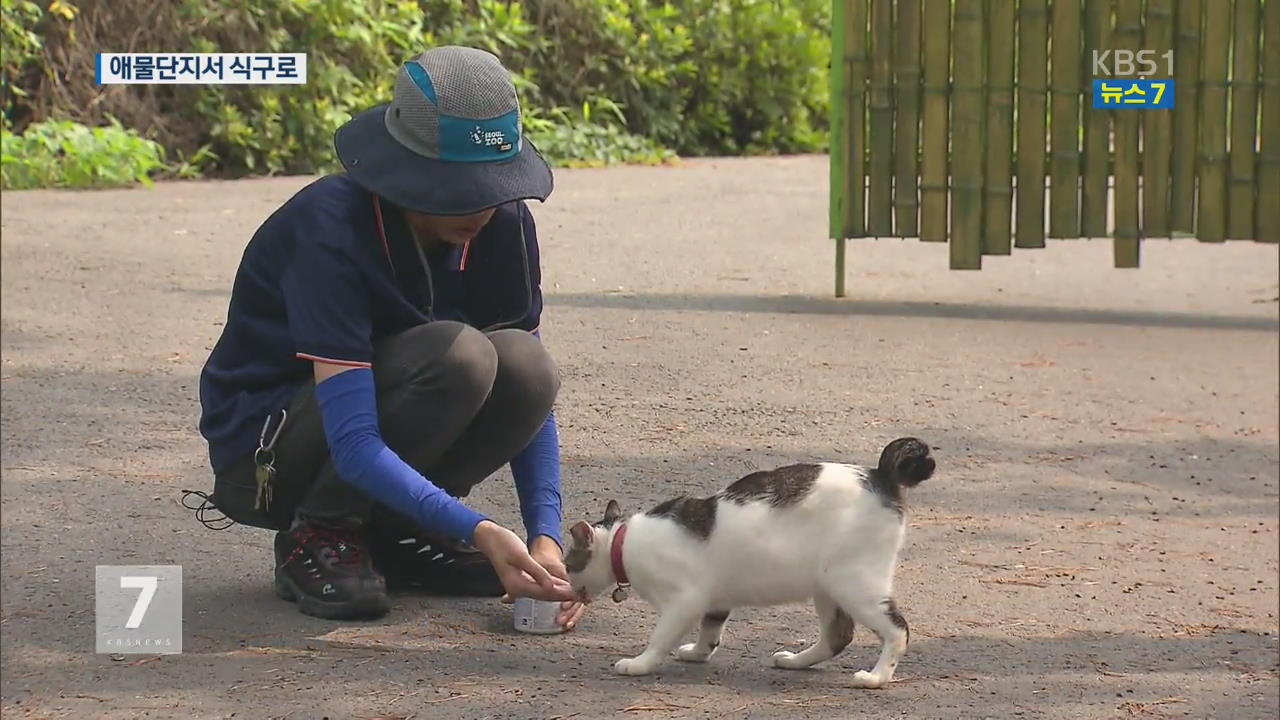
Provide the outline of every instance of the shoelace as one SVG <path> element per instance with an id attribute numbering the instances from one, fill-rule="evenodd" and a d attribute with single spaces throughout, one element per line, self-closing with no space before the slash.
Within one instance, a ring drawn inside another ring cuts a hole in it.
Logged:
<path id="1" fill-rule="evenodd" d="M 323 528 L 307 528 L 296 535 L 300 546 L 291 554 L 290 559 L 300 552 L 302 548 L 315 542 L 320 545 L 325 556 L 333 560 L 337 565 L 357 565 L 362 562 L 363 556 L 360 548 L 347 533 Z"/>

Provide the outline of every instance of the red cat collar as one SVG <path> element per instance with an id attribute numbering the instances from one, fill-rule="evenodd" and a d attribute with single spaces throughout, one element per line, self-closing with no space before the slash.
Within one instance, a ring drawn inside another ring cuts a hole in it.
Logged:
<path id="1" fill-rule="evenodd" d="M 627 527 L 625 522 L 618 527 L 611 542 L 610 555 L 612 570 L 618 585 L 613 594 L 614 602 L 620 602 L 627 598 L 627 589 L 630 585 L 623 563 L 622 556 L 623 543 Z"/>

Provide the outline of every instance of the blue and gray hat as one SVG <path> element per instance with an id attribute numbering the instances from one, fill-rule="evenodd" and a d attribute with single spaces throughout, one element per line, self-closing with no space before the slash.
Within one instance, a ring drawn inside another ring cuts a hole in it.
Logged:
<path id="1" fill-rule="evenodd" d="M 436 215 L 465 215 L 520 199 L 546 200 L 553 188 L 552 172 L 542 156 L 522 133 L 520 104 L 508 72 L 493 54 L 474 48 L 446 46 L 429 50 L 403 65 L 397 76 L 392 101 L 363 112 L 338 129 L 334 139 L 338 157 L 350 176 L 370 191 L 407 210 Z"/>

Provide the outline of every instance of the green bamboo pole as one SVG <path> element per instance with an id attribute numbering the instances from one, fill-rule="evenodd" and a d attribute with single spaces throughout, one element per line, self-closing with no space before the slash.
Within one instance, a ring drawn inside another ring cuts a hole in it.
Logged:
<path id="1" fill-rule="evenodd" d="M 845 239 L 865 236 L 864 172 L 865 148 L 864 105 L 866 65 L 866 0 L 833 0 L 833 58 L 839 59 L 832 67 L 832 98 L 833 134 L 837 156 L 831 159 L 833 201 L 831 222 L 836 243 L 836 297 L 845 296 Z"/>
<path id="2" fill-rule="evenodd" d="M 953 180 L 954 188 L 951 216 L 950 269 L 982 269 L 982 253 L 983 155 L 979 138 L 983 138 L 984 79 L 983 0 L 955 0 L 955 19 L 953 59 L 954 65 L 954 106 L 952 118 L 954 136 L 957 140 L 954 147 Z"/>
<path id="3" fill-rule="evenodd" d="M 1057 238 L 1080 237 L 1078 186 L 1080 169 L 1079 132 L 1080 127 L 1081 23 L 1081 0 L 1054 0 L 1052 4 L 1052 23 L 1051 148 L 1051 170 L 1049 236 Z"/>
<path id="4" fill-rule="evenodd" d="M 841 61 L 844 49 L 845 0 L 832 0 L 832 61 L 828 69 L 830 142 L 829 159 L 829 207 L 828 230 L 829 238 L 840 241 L 846 237 L 845 208 L 848 198 L 847 177 L 846 168 L 850 150 L 844 99 L 847 81 L 845 63 Z"/>
<path id="5" fill-rule="evenodd" d="M 1172 146 L 1171 138 L 1172 120 L 1170 111 L 1143 111 L 1142 178 L 1142 237 L 1170 237 L 1169 198 Z M 1156 51 L 1159 68 L 1152 78 L 1171 78 L 1171 73 L 1165 53 L 1173 48 L 1173 0 L 1147 0 L 1145 37 L 1142 41 L 1142 48 Z M 1175 82 L 1175 108 L 1177 103 Z"/>
<path id="6" fill-rule="evenodd" d="M 982 253 L 992 255 L 1009 255 L 1011 251 L 1013 137 L 1012 133 L 1013 113 L 1014 51 L 1016 3 L 1002 0 L 996 0 L 988 6 L 988 77 L 985 193 L 986 197 Z"/>
<path id="7" fill-rule="evenodd" d="M 1257 133 L 1259 50 L 1259 0 L 1236 0 L 1232 44 L 1234 49 L 1233 54 L 1231 89 L 1231 133 L 1230 138 L 1227 237 L 1231 239 L 1251 239 L 1256 237 L 1254 224 L 1256 179 L 1255 168 L 1258 137 Z"/>
<path id="8" fill-rule="evenodd" d="M 1045 248 L 1046 104 L 1048 56 L 1048 0 L 1022 0 L 1018 10 L 1017 108 L 1017 144 L 1015 248 Z"/>
<path id="9" fill-rule="evenodd" d="M 948 239 L 949 136 L 950 132 L 949 110 L 950 90 L 951 0 L 924 0 L 924 14 L 930 20 L 923 24 L 923 51 L 924 61 L 921 172 L 921 206 L 920 237 L 921 241 L 944 242 Z"/>
<path id="10" fill-rule="evenodd" d="M 1171 191 L 1171 223 L 1173 232 L 1195 233 L 1196 190 L 1198 127 L 1199 122 L 1200 40 L 1203 11 L 1202 0 L 1177 0 L 1176 11 L 1177 34 L 1175 40 L 1175 107 L 1173 113 L 1173 141 Z"/>
<path id="11" fill-rule="evenodd" d="M 1204 18 L 1203 75 L 1199 156 L 1199 207 L 1200 221 L 1197 235 L 1202 242 L 1222 242 L 1225 238 L 1228 195 L 1226 191 L 1227 91 L 1232 5 L 1231 0 L 1214 0 L 1207 5 Z"/>
<path id="12" fill-rule="evenodd" d="M 1115 149 L 1114 154 L 1115 198 L 1114 265 L 1118 268 L 1137 268 L 1140 263 L 1140 238 L 1138 185 L 1139 155 L 1139 126 L 1140 110 L 1126 109 L 1115 111 Z M 1117 0 L 1114 45 L 1118 49 L 1140 50 L 1142 41 L 1142 0 Z"/>
<path id="13" fill-rule="evenodd" d="M 835 297 L 842 298 L 846 296 L 846 269 L 847 241 L 845 238 L 836 238 L 836 257 L 835 261 L 836 269 L 835 292 Z"/>
<path id="14" fill-rule="evenodd" d="M 846 232 L 845 219 L 849 193 L 847 182 L 847 167 L 851 151 L 847 122 L 846 105 L 844 101 L 847 82 L 847 66 L 844 61 L 846 6 L 845 0 L 832 0 L 832 61 L 829 71 L 830 96 L 829 101 L 830 128 L 829 175 L 829 236 L 836 242 L 835 281 L 835 295 L 842 298 L 845 294 L 845 268 Z"/>
<path id="15" fill-rule="evenodd" d="M 870 130 L 868 141 L 870 148 L 870 177 L 868 197 L 868 229 L 870 235 L 882 237 L 893 235 L 892 219 L 893 143 L 894 124 L 893 107 L 893 0 L 871 0 L 871 70 L 869 100 Z"/>
<path id="16" fill-rule="evenodd" d="M 1280 243 L 1280 203 L 1275 200 L 1280 197 L 1280 0 L 1267 0 L 1263 8 L 1264 43 L 1263 60 L 1261 139 L 1258 173 L 1258 241 Z"/>
<path id="17" fill-rule="evenodd" d="M 896 234 L 905 237 L 916 237 L 919 231 L 918 171 L 921 77 L 921 0 L 898 0 L 897 37 L 895 48 L 895 76 L 896 117 L 894 158 L 896 169 L 894 199 Z"/>
<path id="18" fill-rule="evenodd" d="M 1093 109 L 1091 100 L 1084 113 L 1084 131 L 1083 182 L 1081 220 L 1083 237 L 1099 238 L 1108 236 L 1108 214 L 1111 126 L 1114 112 L 1107 110 Z M 1086 0 L 1084 33 L 1085 41 L 1084 59 L 1090 68 L 1083 81 L 1091 89 L 1093 52 L 1111 50 L 1113 0 Z"/>
<path id="19" fill-rule="evenodd" d="M 847 205 L 846 223 L 851 232 L 850 237 L 866 237 L 865 202 L 866 183 L 865 179 L 867 135 L 865 121 L 866 87 L 868 58 L 867 51 L 867 0 L 844 0 L 847 4 L 845 23 L 846 101 L 846 119 L 850 141 L 850 151 L 846 182 L 849 188 L 850 201 Z"/>

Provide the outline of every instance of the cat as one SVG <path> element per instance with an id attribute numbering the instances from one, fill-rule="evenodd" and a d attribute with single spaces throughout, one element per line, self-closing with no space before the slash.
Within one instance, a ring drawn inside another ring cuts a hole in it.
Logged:
<path id="1" fill-rule="evenodd" d="M 710 497 L 678 497 L 626 518 L 616 500 L 609 500 L 601 523 L 575 522 L 564 561 L 573 590 L 587 603 L 615 586 L 614 600 L 620 602 L 629 588 L 660 612 L 646 649 L 638 656 L 617 660 L 613 671 L 623 675 L 647 675 L 658 669 L 673 651 L 681 662 L 707 662 L 716 651 L 729 613 L 736 608 L 771 606 L 812 600 L 820 623 L 820 639 L 802 652 L 777 651 L 771 656 L 774 667 L 800 670 L 835 657 L 851 643 L 856 621 L 868 627 L 882 641 L 879 658 L 872 670 L 855 672 L 853 686 L 879 689 L 890 682 L 909 641 L 910 630 L 893 597 L 892 582 L 905 529 L 902 490 L 930 479 L 936 466 L 926 443 L 907 436 L 885 445 L 876 467 L 835 463 L 795 464 L 747 474 Z M 695 624 L 700 625 L 696 642 L 676 645 Z"/>

